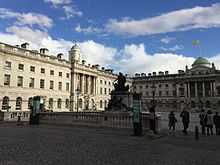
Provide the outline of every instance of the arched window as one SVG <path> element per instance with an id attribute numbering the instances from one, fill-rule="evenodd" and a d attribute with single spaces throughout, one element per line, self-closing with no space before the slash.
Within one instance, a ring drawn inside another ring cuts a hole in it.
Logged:
<path id="1" fill-rule="evenodd" d="M 53 99 L 51 97 L 49 100 L 49 109 L 52 110 L 53 108 Z"/>
<path id="2" fill-rule="evenodd" d="M 78 108 L 82 109 L 83 102 L 81 98 L 80 97 L 78 104 Z"/>
<path id="3" fill-rule="evenodd" d="M 22 98 L 21 97 L 17 97 L 16 102 L 16 110 L 21 110 L 22 102 Z"/>
<path id="4" fill-rule="evenodd" d="M 65 104 L 65 108 L 69 108 L 69 99 L 66 99 Z"/>
<path id="5" fill-rule="evenodd" d="M 61 109 L 62 100 L 59 98 L 57 102 L 57 108 L 60 109 Z"/>
<path id="6" fill-rule="evenodd" d="M 33 98 L 31 96 L 28 100 L 28 108 L 29 110 L 32 105 L 33 107 Z"/>
<path id="7" fill-rule="evenodd" d="M 100 102 L 100 108 L 103 108 L 103 103 L 101 99 Z"/>
<path id="8" fill-rule="evenodd" d="M 2 110 L 7 110 L 9 105 L 9 97 L 5 96 L 3 99 L 2 104 Z"/>

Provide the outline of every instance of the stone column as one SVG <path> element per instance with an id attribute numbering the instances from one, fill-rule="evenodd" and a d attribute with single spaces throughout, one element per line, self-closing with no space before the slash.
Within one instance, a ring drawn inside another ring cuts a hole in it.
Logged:
<path id="1" fill-rule="evenodd" d="M 91 95 L 91 76 L 89 74 L 88 79 L 88 94 Z"/>
<path id="2" fill-rule="evenodd" d="M 213 97 L 217 96 L 216 95 L 216 86 L 215 82 L 212 82 L 213 87 L 212 85 L 213 89 Z"/>
<path id="3" fill-rule="evenodd" d="M 178 99 L 179 95 L 179 85 L 180 84 L 176 83 L 176 96 Z"/>
<path id="4" fill-rule="evenodd" d="M 188 87 L 187 83 L 185 83 L 185 87 L 184 94 L 185 92 L 185 97 L 188 97 Z"/>
<path id="5" fill-rule="evenodd" d="M 197 82 L 195 82 L 195 97 L 198 97 L 197 84 Z"/>
<path id="6" fill-rule="evenodd" d="M 84 94 L 85 93 L 84 84 L 84 74 L 81 74 L 80 79 L 80 84 L 81 94 Z"/>
<path id="7" fill-rule="evenodd" d="M 188 97 L 190 98 L 191 97 L 190 94 L 190 85 L 189 81 L 187 85 L 188 87 Z"/>
<path id="8" fill-rule="evenodd" d="M 205 97 L 205 86 L 204 82 L 202 82 L 203 92 L 203 97 Z"/>
<path id="9" fill-rule="evenodd" d="M 95 77 L 91 76 L 91 94 L 94 95 L 94 78 Z"/>
<path id="10" fill-rule="evenodd" d="M 71 75 L 70 88 L 70 111 L 74 111 L 75 107 L 75 101 L 74 97 L 76 82 L 77 77 L 76 73 L 73 72 L 75 71 L 71 71 Z"/>
<path id="11" fill-rule="evenodd" d="M 210 85 L 210 97 L 214 96 L 213 95 L 213 84 L 211 80 Z"/>

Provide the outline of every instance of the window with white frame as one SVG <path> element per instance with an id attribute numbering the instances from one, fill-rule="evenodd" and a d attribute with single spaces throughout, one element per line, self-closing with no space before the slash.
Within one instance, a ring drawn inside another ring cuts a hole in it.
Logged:
<path id="1" fill-rule="evenodd" d="M 30 70 L 31 72 L 35 72 L 35 67 L 34 66 L 30 66 Z"/>
<path id="2" fill-rule="evenodd" d="M 45 80 L 44 79 L 40 79 L 40 88 L 44 89 Z"/>
<path id="3" fill-rule="evenodd" d="M 9 97 L 5 96 L 2 100 L 2 110 L 7 110 L 9 105 Z"/>
<path id="4" fill-rule="evenodd" d="M 11 62 L 9 61 L 5 61 L 5 68 L 11 68 Z"/>
<path id="5" fill-rule="evenodd" d="M 61 109 L 62 102 L 63 101 L 59 98 L 57 102 L 57 108 L 60 109 Z"/>
<path id="6" fill-rule="evenodd" d="M 54 81 L 51 80 L 50 82 L 50 86 L 49 89 L 54 89 Z"/>
<path id="7" fill-rule="evenodd" d="M 23 87 L 23 76 L 18 76 L 17 83 L 18 88 L 19 87 Z"/>
<path id="8" fill-rule="evenodd" d="M 10 85 L 10 75 L 9 74 L 5 74 L 4 77 L 4 85 Z"/>
<path id="9" fill-rule="evenodd" d="M 44 74 L 45 74 L 45 68 L 41 68 L 41 73 Z"/>
<path id="10" fill-rule="evenodd" d="M 23 98 L 19 97 L 16 99 L 16 110 L 21 110 L 22 108 L 22 99 Z"/>
<path id="11" fill-rule="evenodd" d="M 30 78 L 29 82 L 29 86 L 30 88 L 34 88 L 34 78 Z"/>
<path id="12" fill-rule="evenodd" d="M 62 82 L 59 82 L 58 85 L 58 90 L 62 90 Z"/>
<path id="13" fill-rule="evenodd" d="M 69 108 L 69 99 L 66 99 L 65 104 L 65 108 Z"/>
<path id="14" fill-rule="evenodd" d="M 19 71 L 20 70 L 24 70 L 24 64 L 19 63 L 18 66 Z"/>
<path id="15" fill-rule="evenodd" d="M 66 83 L 66 91 L 69 91 L 69 83 Z"/>

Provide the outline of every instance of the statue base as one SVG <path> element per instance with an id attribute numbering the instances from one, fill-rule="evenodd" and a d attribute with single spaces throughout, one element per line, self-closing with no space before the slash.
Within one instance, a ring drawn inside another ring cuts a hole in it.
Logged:
<path id="1" fill-rule="evenodd" d="M 108 106 L 106 110 L 108 111 L 117 112 L 117 111 L 120 112 L 125 112 L 132 111 L 133 103 L 133 93 L 126 91 L 114 91 L 112 92 L 111 93 L 111 98 L 109 102 Z"/>

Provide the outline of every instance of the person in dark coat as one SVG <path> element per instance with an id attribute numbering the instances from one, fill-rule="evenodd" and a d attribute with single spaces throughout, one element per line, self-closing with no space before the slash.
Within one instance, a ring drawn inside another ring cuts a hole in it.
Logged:
<path id="1" fill-rule="evenodd" d="M 169 119 L 169 128 L 170 132 L 172 127 L 173 131 L 174 133 L 175 131 L 175 124 L 177 121 L 177 119 L 176 119 L 174 111 L 171 111 L 168 117 Z"/>
<path id="2" fill-rule="evenodd" d="M 218 113 L 217 111 L 213 117 L 213 121 L 215 126 L 216 131 L 216 135 L 220 135 L 220 115 L 219 117 Z"/>
<path id="3" fill-rule="evenodd" d="M 199 114 L 201 128 L 202 130 L 202 134 L 205 134 L 205 128 L 207 124 L 207 114 L 205 113 L 207 113 L 203 108 L 202 111 L 200 115 Z"/>
<path id="4" fill-rule="evenodd" d="M 184 109 L 180 114 L 180 116 L 182 119 L 183 126 L 184 128 L 182 132 L 186 135 L 187 135 L 187 130 L 189 126 L 190 119 L 188 118 L 190 118 L 189 113 L 189 112 Z"/>

